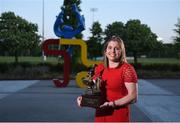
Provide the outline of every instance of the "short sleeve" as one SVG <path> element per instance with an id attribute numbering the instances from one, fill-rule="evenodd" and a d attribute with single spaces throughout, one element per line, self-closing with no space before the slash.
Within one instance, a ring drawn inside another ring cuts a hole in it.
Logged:
<path id="1" fill-rule="evenodd" d="M 129 64 L 128 64 L 124 67 L 123 74 L 124 82 L 137 83 L 137 75 L 135 70 L 133 66 Z"/>
<path id="2" fill-rule="evenodd" d="M 99 64 L 96 68 L 95 66 L 95 72 L 93 78 L 94 79 L 95 79 L 99 76 L 101 76 L 99 75 L 103 73 L 102 72 L 104 69 L 104 65 L 103 64 Z"/>

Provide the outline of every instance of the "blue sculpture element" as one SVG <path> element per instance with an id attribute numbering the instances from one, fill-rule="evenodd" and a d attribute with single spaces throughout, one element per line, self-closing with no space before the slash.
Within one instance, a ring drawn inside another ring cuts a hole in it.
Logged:
<path id="1" fill-rule="evenodd" d="M 77 19 L 78 19 L 78 23 L 77 28 L 74 29 L 72 26 L 68 25 L 64 25 L 64 19 L 63 21 L 64 13 L 64 9 L 62 6 L 61 10 L 62 10 L 57 17 L 57 18 L 54 25 L 54 31 L 56 36 L 71 39 L 69 38 L 73 38 L 76 35 L 80 33 L 85 29 L 85 20 L 83 15 L 81 16 L 76 5 L 74 3 L 72 6 L 72 10 L 75 14 Z"/>

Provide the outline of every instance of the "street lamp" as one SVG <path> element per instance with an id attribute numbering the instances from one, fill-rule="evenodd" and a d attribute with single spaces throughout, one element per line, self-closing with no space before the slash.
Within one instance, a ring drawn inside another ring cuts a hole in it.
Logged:
<path id="1" fill-rule="evenodd" d="M 42 44 L 44 40 L 45 39 L 44 36 L 44 0 L 42 0 Z M 42 53 L 43 61 L 46 61 L 46 56 L 44 55 L 44 51 L 42 49 Z"/>
<path id="2" fill-rule="evenodd" d="M 92 23 L 94 23 L 94 12 L 95 12 L 99 9 L 95 8 L 91 8 L 90 10 L 92 13 Z"/>
<path id="3" fill-rule="evenodd" d="M 42 5 L 42 41 L 44 41 L 44 0 L 41 2 L 43 2 Z"/>

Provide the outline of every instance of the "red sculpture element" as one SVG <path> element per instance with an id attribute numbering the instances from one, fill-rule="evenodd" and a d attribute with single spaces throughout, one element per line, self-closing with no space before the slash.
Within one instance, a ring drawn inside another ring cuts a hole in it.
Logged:
<path id="1" fill-rule="evenodd" d="M 42 45 L 43 50 L 46 55 L 52 55 L 63 56 L 64 58 L 64 69 L 63 67 L 64 71 L 64 81 L 62 82 L 58 79 L 53 79 L 53 81 L 56 87 L 65 87 L 67 86 L 69 82 L 70 68 L 70 63 L 71 59 L 69 54 L 64 50 L 55 50 L 49 49 L 49 45 L 59 45 L 59 41 L 61 40 L 58 39 L 48 39 L 44 41 Z"/>

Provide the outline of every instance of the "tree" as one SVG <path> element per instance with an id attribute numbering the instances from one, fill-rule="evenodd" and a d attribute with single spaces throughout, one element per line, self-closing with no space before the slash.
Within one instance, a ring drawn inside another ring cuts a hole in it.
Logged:
<path id="1" fill-rule="evenodd" d="M 174 29 L 174 30 L 177 35 L 174 39 L 174 41 L 175 53 L 177 53 L 176 57 L 177 55 L 177 58 L 180 58 L 180 18 L 178 18 L 178 21 L 176 25 L 175 23 L 176 29 Z"/>
<path id="2" fill-rule="evenodd" d="M 64 5 L 65 9 L 64 14 L 65 16 L 63 18 L 65 26 L 66 25 L 70 25 L 74 28 L 77 28 L 78 24 L 77 26 L 77 20 L 76 16 L 73 12 L 71 6 L 72 4 L 76 4 L 76 6 L 77 6 L 79 11 L 81 11 L 80 7 L 81 1 L 82 0 L 64 0 Z M 79 34 L 74 37 L 78 38 L 82 38 L 83 34 L 82 36 L 82 33 Z"/>
<path id="3" fill-rule="evenodd" d="M 15 61 L 18 62 L 18 56 L 21 55 L 22 52 L 28 51 L 32 51 L 33 49 L 38 47 L 40 40 L 39 41 L 40 36 L 37 34 L 38 28 L 37 24 L 34 24 L 27 21 L 19 16 L 17 16 L 12 12 L 3 12 L 0 19 L 0 38 L 1 48 L 3 48 L 3 52 L 4 51 L 8 52 L 9 55 L 11 55 L 15 56 Z"/>
<path id="4" fill-rule="evenodd" d="M 148 52 L 154 48 L 157 47 L 155 46 L 160 44 L 158 43 L 156 34 L 154 34 L 148 26 L 144 24 L 141 24 L 140 20 L 129 20 L 125 25 L 125 40 L 124 40 L 127 51 L 128 52 L 132 52 L 133 54 L 134 59 L 134 63 L 137 64 L 137 56 L 139 52 Z"/>
<path id="5" fill-rule="evenodd" d="M 163 44 L 162 41 L 158 41 L 157 43 L 156 41 L 156 46 L 152 49 L 154 50 L 149 50 L 148 53 L 146 49 L 143 55 L 147 55 L 145 56 L 150 57 L 153 58 L 151 57 L 157 58 L 166 57 L 170 54 L 169 49 L 170 49 L 168 44 Z"/>
<path id="6" fill-rule="evenodd" d="M 176 43 L 180 43 L 180 18 L 178 18 L 178 21 L 176 25 L 175 23 L 175 25 L 177 29 L 174 29 L 174 31 L 175 31 L 177 35 L 174 39 L 175 44 Z"/>
<path id="7" fill-rule="evenodd" d="M 121 37 L 123 39 L 124 39 L 124 35 L 125 29 L 124 31 L 125 28 L 123 23 L 121 22 L 114 22 L 111 24 L 107 25 L 105 31 L 104 30 L 105 37 L 105 41 L 106 41 L 111 37 L 114 35 Z"/>
<path id="8" fill-rule="evenodd" d="M 101 26 L 102 25 L 98 22 L 94 22 L 92 26 L 92 28 L 90 28 L 90 31 L 92 35 L 87 42 L 88 48 L 89 57 L 92 59 L 95 58 L 96 60 L 96 57 L 102 56 L 102 51 L 101 53 L 102 49 L 102 45 L 103 37 L 102 39 L 103 32 Z"/>

